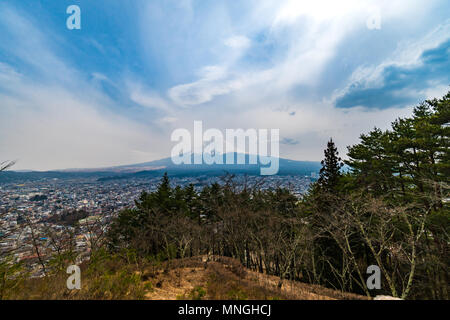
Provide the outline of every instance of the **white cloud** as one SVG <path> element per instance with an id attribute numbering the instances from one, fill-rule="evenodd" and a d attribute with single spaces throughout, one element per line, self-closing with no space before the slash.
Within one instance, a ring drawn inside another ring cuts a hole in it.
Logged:
<path id="1" fill-rule="evenodd" d="M 180 84 L 173 87 L 168 91 L 169 97 L 177 104 L 185 107 L 199 105 L 211 101 L 218 96 L 235 93 L 247 89 L 255 90 L 257 95 L 268 88 L 283 94 L 295 85 L 314 86 L 318 80 L 326 63 L 334 56 L 336 48 L 345 35 L 353 28 L 354 23 L 345 23 L 341 20 L 334 20 L 325 22 L 321 20 L 313 21 L 308 28 L 302 29 L 295 25 L 289 26 L 289 32 L 275 30 L 273 20 L 267 20 L 265 27 L 271 29 L 270 37 L 288 43 L 287 50 L 283 55 L 284 59 L 276 61 L 270 68 L 246 69 L 239 63 L 242 52 L 248 49 L 249 41 L 247 37 L 235 36 L 229 38 L 224 42 L 230 47 L 238 49 L 239 54 L 233 55 L 222 64 L 204 67 L 198 72 L 199 78 L 189 83 Z"/>
<path id="2" fill-rule="evenodd" d="M 176 103 L 181 106 L 189 106 L 201 104 L 212 100 L 215 96 L 225 94 L 239 88 L 239 82 L 230 80 L 228 73 L 225 67 L 217 66 L 205 66 L 199 73 L 200 79 L 194 82 L 176 86 L 170 89 L 168 93 L 169 97 Z"/>
<path id="3" fill-rule="evenodd" d="M 319 22 L 321 21 L 333 19 L 360 10 L 362 1 L 358 0 L 342 0 L 338 1 L 332 0 L 327 0 L 305 1 L 290 0 L 283 2 L 278 12 L 274 21 L 274 25 L 286 24 L 295 22 L 299 17 L 305 16 Z"/>
<path id="4" fill-rule="evenodd" d="M 92 74 L 92 78 L 95 80 L 99 81 L 103 81 L 110 82 L 110 79 L 106 76 L 105 75 L 98 72 L 93 72 Z"/>
<path id="5" fill-rule="evenodd" d="M 399 42 L 397 48 L 393 51 L 391 55 L 380 63 L 375 65 L 367 65 L 358 67 L 352 74 L 344 87 L 336 90 L 331 97 L 333 101 L 345 95 L 355 83 L 364 88 L 381 88 L 384 84 L 383 73 L 387 67 L 396 66 L 394 67 L 416 68 L 422 64 L 420 58 L 423 52 L 434 48 L 445 41 L 449 39 L 450 31 L 450 19 L 449 19 L 421 37 L 416 39 Z M 424 88 L 425 95 L 428 97 L 432 96 L 437 97 L 446 92 L 443 88 L 444 86 L 435 83 L 431 83 L 428 88 Z"/>
<path id="6" fill-rule="evenodd" d="M 147 90 L 143 91 L 139 89 L 131 92 L 130 99 L 136 103 L 144 107 L 161 109 L 163 110 L 167 110 L 169 109 L 169 105 L 157 92 L 149 90 Z"/>
<path id="7" fill-rule="evenodd" d="M 243 35 L 239 36 L 234 36 L 229 38 L 225 40 L 225 45 L 235 49 L 239 49 L 241 50 L 246 49 L 250 46 L 251 42 L 246 36 L 241 36 Z"/>
<path id="8" fill-rule="evenodd" d="M 156 132 L 145 126 L 136 122 L 115 114 L 102 107 L 102 101 L 89 94 L 81 96 L 62 87 L 58 86 L 39 85 L 30 79 L 24 79 L 15 82 L 14 91 L 0 94 L 2 104 L 0 120 L 0 155 L 6 159 L 19 159 L 15 169 L 55 169 L 110 166 L 120 163 L 124 164 L 139 161 L 147 161 L 152 158 L 157 158 L 161 155 L 153 152 L 155 145 L 164 145 L 158 141 L 161 137 L 160 133 Z M 8 74 L 0 72 L 0 86 L 5 88 L 8 80 Z M 145 157 L 137 157 L 136 150 L 140 151 Z"/>
<path id="9" fill-rule="evenodd" d="M 161 122 L 171 124 L 176 122 L 177 120 L 178 122 L 178 118 L 174 117 L 165 117 L 161 119 Z"/>
<path id="10" fill-rule="evenodd" d="M 8 41 L 2 41 L 0 49 L 22 63 L 23 69 L 28 71 L 30 65 L 34 72 L 20 72 L 9 64 L 0 61 L 0 154 L 3 159 L 19 159 L 14 169 L 32 169 L 43 170 L 71 168 L 99 167 L 146 161 L 159 158 L 168 152 L 164 138 L 160 131 L 117 113 L 118 107 L 109 97 L 92 85 L 91 80 L 110 81 L 106 76 L 100 73 L 92 73 L 89 77 L 85 76 L 66 61 L 56 55 L 54 46 L 48 43 L 47 38 L 52 38 L 50 33 L 46 38 L 28 17 L 18 15 L 16 11 L 7 6 L 1 6 L 0 17 L 0 24 L 4 24 Z"/>

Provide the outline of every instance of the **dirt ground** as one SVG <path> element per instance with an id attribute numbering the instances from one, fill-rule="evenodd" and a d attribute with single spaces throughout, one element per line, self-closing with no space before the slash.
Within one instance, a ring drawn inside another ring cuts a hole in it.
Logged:
<path id="1" fill-rule="evenodd" d="M 214 261 L 204 262 L 204 257 L 202 261 L 191 260 L 168 268 L 150 271 L 147 281 L 149 289 L 145 295 L 145 299 L 156 300 L 199 299 L 269 299 L 312 300 L 367 299 L 367 297 L 349 293 L 344 293 L 316 285 L 312 285 L 295 281 L 284 280 L 280 289 L 280 282 L 278 277 L 255 272 L 242 267 L 239 263 L 228 258 L 219 258 Z"/>

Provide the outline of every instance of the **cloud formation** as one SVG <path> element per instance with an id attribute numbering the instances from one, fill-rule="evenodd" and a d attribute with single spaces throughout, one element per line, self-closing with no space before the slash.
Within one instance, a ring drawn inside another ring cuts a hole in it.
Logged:
<path id="1" fill-rule="evenodd" d="M 423 52 L 420 57 L 418 62 L 413 65 L 402 66 L 394 64 L 383 66 L 379 73 L 377 81 L 380 85 L 370 86 L 364 83 L 358 82 L 352 83 L 347 92 L 336 100 L 336 107 L 341 108 L 349 108 L 360 106 L 371 108 L 381 108 L 403 107 L 407 104 L 414 103 L 423 98 L 424 89 L 437 86 L 444 84 L 450 85 L 450 35 L 448 40 L 442 43 L 437 47 Z"/>
<path id="2" fill-rule="evenodd" d="M 26 1 L 5 0 L 0 3 L 0 158 L 20 160 L 15 169 L 56 169 L 72 167 L 97 167 L 148 161 L 169 156 L 171 147 L 170 134 L 176 128 L 192 129 L 194 120 L 202 120 L 206 127 L 221 129 L 252 128 L 281 129 L 281 156 L 300 160 L 321 160 L 327 140 L 333 136 L 343 156 L 346 146 L 356 142 L 360 133 L 377 126 L 385 129 L 396 117 L 409 115 L 413 105 L 426 98 L 444 94 L 450 83 L 448 2 L 444 0 L 422 1 L 418 0 L 378 1 L 335 0 L 301 1 L 260 0 L 212 1 L 178 0 L 156 1 L 137 0 L 126 4 L 118 0 L 79 0 L 83 22 L 81 30 L 68 31 L 65 25 L 65 1 L 55 1 L 33 7 Z M 376 11 L 381 17 L 380 29 L 369 29 L 366 24 Z"/>

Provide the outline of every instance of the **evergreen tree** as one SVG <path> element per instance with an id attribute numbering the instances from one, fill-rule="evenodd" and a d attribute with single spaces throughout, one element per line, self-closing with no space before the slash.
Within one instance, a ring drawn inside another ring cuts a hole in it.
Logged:
<path id="1" fill-rule="evenodd" d="M 378 128 L 375 128 L 367 134 L 360 134 L 361 143 L 348 148 L 348 156 L 350 160 L 346 162 L 351 168 L 356 180 L 355 182 L 357 186 L 364 186 L 365 190 L 372 192 L 377 195 L 386 194 L 391 188 L 394 183 L 394 179 L 393 173 L 395 169 L 395 160 L 394 156 L 400 152 L 400 157 L 404 155 L 399 151 L 394 149 L 392 140 L 397 138 L 387 131 L 384 132 Z"/>
<path id="2" fill-rule="evenodd" d="M 141 210 L 159 210 L 167 213 L 171 213 L 177 209 L 177 202 L 174 195 L 175 191 L 170 187 L 170 182 L 168 176 L 166 172 L 161 180 L 161 182 L 158 186 L 156 192 L 150 193 L 143 191 L 139 198 L 139 201 L 135 201 L 136 207 Z"/>
<path id="3" fill-rule="evenodd" d="M 157 195 L 160 199 L 162 201 L 166 200 L 171 197 L 172 191 L 170 185 L 170 183 L 167 172 L 165 172 L 160 184 L 158 187 L 157 191 Z"/>
<path id="4" fill-rule="evenodd" d="M 343 166 L 342 160 L 339 156 L 337 149 L 331 137 L 327 145 L 327 149 L 324 150 L 325 158 L 321 161 L 322 167 L 320 171 L 320 176 L 318 180 L 318 185 L 322 188 L 328 191 L 334 190 L 341 176 L 341 172 L 340 171 Z"/>

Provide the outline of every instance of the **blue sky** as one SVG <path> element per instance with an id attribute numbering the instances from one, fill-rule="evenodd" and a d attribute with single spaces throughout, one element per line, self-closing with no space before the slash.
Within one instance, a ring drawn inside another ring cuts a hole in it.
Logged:
<path id="1" fill-rule="evenodd" d="M 142 162 L 167 157 L 171 150 L 170 133 L 177 128 L 192 129 L 194 120 L 203 120 L 204 128 L 279 128 L 281 139 L 280 156 L 300 160 L 321 160 L 327 139 L 333 137 L 343 155 L 347 146 L 357 142 L 359 134 L 377 126 L 385 129 L 396 117 L 409 115 L 413 106 L 426 98 L 442 96 L 450 88 L 450 5 L 448 1 L 403 0 L 393 1 L 322 0 L 310 1 L 249 0 L 221 1 L 168 0 L 164 1 L 84 0 L 2 0 L 0 4 L 0 155 L 2 159 L 19 159 L 15 169 L 50 169 L 96 167 Z M 74 3 L 81 8 L 81 30 L 68 30 L 66 8 Z M 379 21 L 379 28 L 373 28 L 368 21 Z"/>

